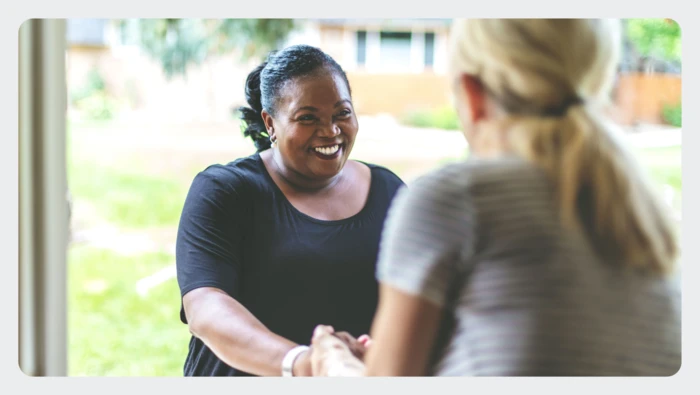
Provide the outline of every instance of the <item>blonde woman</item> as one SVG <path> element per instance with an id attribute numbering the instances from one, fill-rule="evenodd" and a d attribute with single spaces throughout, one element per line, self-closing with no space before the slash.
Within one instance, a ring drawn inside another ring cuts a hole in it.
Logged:
<path id="1" fill-rule="evenodd" d="M 680 292 L 676 264 L 678 249 L 672 221 L 654 191 L 603 116 L 617 64 L 620 41 L 618 21 L 573 19 L 485 20 L 455 20 L 452 33 L 451 70 L 456 107 L 472 152 L 469 160 L 439 169 L 400 191 L 389 212 L 382 240 L 378 265 L 380 299 L 365 357 L 355 358 L 328 326 L 316 328 L 312 364 L 315 375 L 379 375 L 602 376 L 666 376 L 675 374 L 681 365 Z"/>

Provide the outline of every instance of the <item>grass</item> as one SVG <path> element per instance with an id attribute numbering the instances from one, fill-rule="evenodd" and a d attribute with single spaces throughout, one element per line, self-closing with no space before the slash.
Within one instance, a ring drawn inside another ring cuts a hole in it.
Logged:
<path id="1" fill-rule="evenodd" d="M 68 310 L 69 336 L 69 376 L 181 376 L 189 338 L 189 333 L 185 325 L 179 322 L 179 291 L 175 280 L 170 280 L 153 289 L 143 298 L 135 292 L 135 285 L 138 280 L 153 273 L 174 262 L 174 257 L 167 254 L 146 254 L 134 257 L 123 257 L 111 251 L 78 245 L 69 250 Z"/>
<path id="2" fill-rule="evenodd" d="M 142 228 L 171 225 L 176 224 L 181 212 L 187 190 L 185 186 L 175 181 L 141 174 L 131 171 L 118 170 L 103 165 L 81 163 L 69 166 L 69 184 L 74 197 L 88 201 L 97 208 L 104 219 L 115 225 L 125 228 Z"/>
<path id="3" fill-rule="evenodd" d="M 69 375 L 74 376 L 181 376 L 189 338 L 187 327 L 179 321 L 179 290 L 174 278 L 152 289 L 144 298 L 135 292 L 137 281 L 174 263 L 174 256 L 166 253 L 148 253 L 135 256 L 123 256 L 113 251 L 82 245 L 74 245 L 69 250 L 69 285 Z M 180 212 L 189 184 L 173 179 L 148 176 L 133 170 L 133 165 L 125 164 L 118 167 L 101 165 L 75 155 L 69 155 L 69 181 L 74 197 L 93 206 L 101 218 L 123 229 L 129 229 L 177 226 Z M 640 150 L 639 157 L 659 185 L 669 184 L 680 193 L 682 189 L 680 159 L 680 147 Z M 407 158 L 404 162 L 385 163 L 399 175 L 421 169 L 421 165 Z M 438 164 L 449 163 L 457 158 L 446 158 Z"/>
<path id="4" fill-rule="evenodd" d="M 145 175 L 129 163 L 110 165 L 100 162 L 99 157 L 93 156 L 95 148 L 85 145 L 81 137 L 88 133 L 100 133 L 107 124 L 103 122 L 82 122 L 78 124 L 69 123 L 66 130 L 67 138 L 66 144 L 67 156 L 67 179 L 70 191 L 74 199 L 85 201 L 96 208 L 101 218 L 112 224 L 125 228 L 143 228 L 168 225 L 175 223 L 179 217 L 187 187 L 173 180 Z"/>
<path id="5" fill-rule="evenodd" d="M 681 150 L 680 146 L 638 150 L 639 156 L 642 163 L 648 170 L 651 176 L 657 183 L 662 184 L 670 185 L 679 193 L 682 191 Z"/>

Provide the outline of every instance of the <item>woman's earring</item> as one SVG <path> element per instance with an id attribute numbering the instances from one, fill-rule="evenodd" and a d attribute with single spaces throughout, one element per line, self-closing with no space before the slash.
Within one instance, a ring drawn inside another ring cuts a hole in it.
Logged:
<path id="1" fill-rule="evenodd" d="M 274 136 L 270 136 L 271 147 L 276 147 L 277 143 L 276 137 L 275 139 Z"/>

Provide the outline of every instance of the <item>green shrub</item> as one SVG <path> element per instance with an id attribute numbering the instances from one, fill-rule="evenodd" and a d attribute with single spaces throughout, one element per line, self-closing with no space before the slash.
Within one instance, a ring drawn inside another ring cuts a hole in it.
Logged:
<path id="1" fill-rule="evenodd" d="M 449 130 L 459 130 L 460 128 L 458 117 L 455 110 L 451 107 L 442 107 L 430 110 L 422 110 L 412 111 L 406 114 L 400 121 L 404 124 L 410 126 L 426 128 L 435 128 Z"/>
<path id="2" fill-rule="evenodd" d="M 107 93 L 105 82 L 98 70 L 94 69 L 88 73 L 85 84 L 81 87 L 71 92 L 70 98 L 73 106 L 82 114 L 85 119 L 100 121 L 110 120 L 114 117 L 117 107 L 117 101 Z"/>
<path id="3" fill-rule="evenodd" d="M 676 127 L 682 127 L 682 116 L 681 103 L 674 105 L 668 105 L 664 106 L 662 115 L 664 120 L 669 124 Z"/>
<path id="4" fill-rule="evenodd" d="M 83 115 L 85 119 L 101 121 L 109 120 L 113 119 L 116 109 L 116 101 L 104 92 L 97 92 L 93 94 L 76 101 L 74 105 Z"/>

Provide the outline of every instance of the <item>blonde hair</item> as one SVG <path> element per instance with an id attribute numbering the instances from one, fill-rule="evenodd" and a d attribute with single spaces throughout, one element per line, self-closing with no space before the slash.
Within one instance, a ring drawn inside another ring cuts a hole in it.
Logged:
<path id="1" fill-rule="evenodd" d="M 601 109 L 608 101 L 616 71 L 621 43 L 619 21 L 602 19 L 477 19 L 473 20 L 455 20 L 452 28 L 451 75 L 468 74 L 479 79 L 486 92 L 508 114 L 504 137 L 509 150 L 544 169 L 553 181 L 563 223 L 583 230 L 594 249 L 606 261 L 617 262 L 625 266 L 666 273 L 673 269 L 678 252 L 674 224 L 664 203 L 658 197 L 643 171 L 616 136 L 614 126 L 606 120 Z"/>

